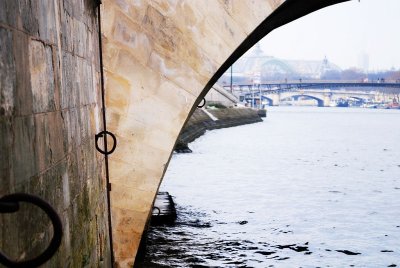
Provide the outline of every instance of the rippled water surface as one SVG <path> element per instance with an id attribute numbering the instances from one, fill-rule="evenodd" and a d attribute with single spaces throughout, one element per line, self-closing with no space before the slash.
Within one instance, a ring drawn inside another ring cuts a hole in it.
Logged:
<path id="1" fill-rule="evenodd" d="M 187 267 L 396 267 L 400 267 L 400 110 L 376 110 L 341 108 L 317 108 L 275 107 L 269 109 L 267 118 L 261 123 L 213 131 L 209 132 L 191 144 L 192 154 L 174 154 L 161 188 L 172 195 L 177 206 L 178 220 L 174 226 L 151 227 L 148 237 L 146 266 Z"/>

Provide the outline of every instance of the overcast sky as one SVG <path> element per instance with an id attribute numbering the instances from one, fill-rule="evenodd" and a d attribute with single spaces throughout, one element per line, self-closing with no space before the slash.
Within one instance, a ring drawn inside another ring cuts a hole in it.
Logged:
<path id="1" fill-rule="evenodd" d="M 391 68 L 400 69 L 400 0 L 353 0 L 347 2 L 328 7 L 308 15 L 275 30 L 261 40 L 261 47 L 266 54 L 283 59 L 300 59 L 321 60 L 326 56 L 328 60 L 336 64 L 343 69 L 351 67 L 362 67 L 360 60 L 362 54 L 368 55 L 369 60 L 368 69 L 372 71 Z"/>

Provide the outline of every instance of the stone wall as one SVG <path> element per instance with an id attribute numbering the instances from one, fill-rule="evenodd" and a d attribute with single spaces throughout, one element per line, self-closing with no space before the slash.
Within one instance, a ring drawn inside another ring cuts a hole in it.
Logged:
<path id="1" fill-rule="evenodd" d="M 48 267 L 62 267 L 109 266 L 110 262 L 104 168 L 104 157 L 94 149 L 94 135 L 102 129 L 98 28 L 94 0 L 0 0 L 0 197 L 10 193 L 23 192 L 33 194 L 43 198 L 55 208 L 62 220 L 64 231 L 62 242 L 57 254 L 44 266 Z M 52 236 L 51 225 L 44 213 L 32 205 L 23 203 L 19 212 L 11 214 L 0 214 L 0 250 L 17 260 L 29 259 L 36 256 L 46 248 Z"/>
<path id="2" fill-rule="evenodd" d="M 113 243 L 117 268 L 133 266 L 140 239 L 151 211 L 155 196 L 169 162 L 174 145 L 183 126 L 209 88 L 228 67 L 253 44 L 274 28 L 312 11 L 343 0 L 298 1 L 294 0 L 206 0 L 202 1 L 188 0 L 173 1 L 159 0 L 102 0 L 102 26 L 107 115 L 107 128 L 117 136 L 119 146 L 110 157 L 110 170 Z M 102 130 L 100 101 L 99 56 L 95 4 L 96 0 L 0 0 L 0 193 L 29 192 L 42 197 L 53 205 L 61 216 L 65 230 L 61 248 L 48 265 L 52 267 L 68 266 L 75 267 L 109 265 L 109 246 L 103 157 L 94 150 L 94 134 Z M 40 251 L 50 239 L 49 225 L 40 213 L 24 206 L 19 213 L 1 216 L 0 241 L 2 250 L 18 259 L 28 258 Z"/>
<path id="3" fill-rule="evenodd" d="M 180 131 L 196 105 L 206 86 L 220 67 L 252 32 L 261 23 L 277 8 L 285 1 L 281 0 L 256 0 L 252 1 L 234 0 L 185 0 L 175 1 L 155 0 L 151 1 L 103 0 L 102 9 L 102 27 L 104 38 L 104 64 L 106 84 L 107 128 L 117 136 L 118 145 L 115 151 L 110 157 L 110 170 L 113 241 L 117 266 L 126 267 L 133 265 L 141 237 L 149 217 L 153 202 L 166 169 L 176 141 Z"/>
<path id="4" fill-rule="evenodd" d="M 201 109 L 196 109 L 188 121 L 185 125 L 179 137 L 175 147 L 175 151 L 180 152 L 190 152 L 190 148 L 188 151 L 188 144 L 204 134 L 208 130 L 224 128 L 260 122 L 262 122 L 262 120 L 258 114 L 257 110 L 254 110 L 250 108 L 223 108 L 221 109 L 208 109 L 207 112 L 212 114 L 212 115 L 219 120 L 214 121 Z"/>
<path id="5" fill-rule="evenodd" d="M 110 180 L 112 187 L 111 196 L 113 241 L 117 266 L 126 267 L 133 265 L 141 237 L 149 217 L 153 202 L 169 162 L 177 138 L 183 126 L 208 90 L 235 60 L 269 32 L 280 26 L 312 11 L 343 0 L 317 0 L 313 1 L 283 0 L 204 0 L 200 1 L 190 0 L 169 1 L 163 0 L 142 1 L 114 0 L 103 0 L 102 13 L 103 45 L 108 129 L 118 137 L 118 147 L 110 157 Z"/>

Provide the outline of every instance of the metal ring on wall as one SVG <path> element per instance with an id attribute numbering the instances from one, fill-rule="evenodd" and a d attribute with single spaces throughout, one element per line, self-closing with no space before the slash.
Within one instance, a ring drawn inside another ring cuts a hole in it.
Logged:
<path id="1" fill-rule="evenodd" d="M 206 102 L 205 98 L 203 98 L 202 103 L 202 104 L 197 105 L 197 108 L 201 108 L 205 106 Z"/>
<path id="2" fill-rule="evenodd" d="M 17 193 L 13 194 L 7 195 L 0 198 L 0 213 L 13 213 L 19 211 L 19 202 L 31 203 L 37 206 L 43 210 L 50 219 L 53 226 L 53 237 L 49 245 L 43 253 L 36 257 L 32 259 L 18 262 L 12 260 L 0 251 L 0 263 L 6 266 L 11 267 L 37 267 L 45 263 L 55 254 L 59 247 L 61 243 L 63 233 L 61 220 L 56 212 L 52 206 L 42 199 L 36 196 L 24 193 Z"/>
<path id="3" fill-rule="evenodd" d="M 95 135 L 95 145 L 97 150 L 101 153 L 105 155 L 109 155 L 109 154 L 113 153 L 116 148 L 117 142 L 117 140 L 114 134 L 108 131 L 101 131 L 101 132 Z M 111 136 L 113 140 L 113 146 L 110 151 L 103 151 L 98 145 L 98 139 L 104 135 L 105 138 L 107 134 Z"/>
<path id="4" fill-rule="evenodd" d="M 162 213 L 161 212 L 160 208 L 159 208 L 155 206 L 154 206 L 152 210 L 155 211 L 153 210 L 158 210 L 158 212 L 157 216 L 158 216 Z"/>

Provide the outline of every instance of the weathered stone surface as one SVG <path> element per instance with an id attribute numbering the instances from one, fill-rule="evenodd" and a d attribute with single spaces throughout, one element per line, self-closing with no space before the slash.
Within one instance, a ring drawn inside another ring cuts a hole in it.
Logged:
<path id="1" fill-rule="evenodd" d="M 104 157 L 94 149 L 94 134 L 99 132 L 102 128 L 101 100 L 97 17 L 94 8 L 94 0 L 0 0 L 0 182 L 0 196 L 11 193 L 24 192 L 39 196 L 49 203 L 58 213 L 62 221 L 64 233 L 61 245 L 56 254 L 44 267 L 110 267 L 110 246 L 108 234 L 108 228 Z M 44 213 L 30 204 L 22 204 L 18 213 L 0 215 L 0 246 L 2 251 L 15 259 L 22 260 L 36 256 L 46 248 L 52 237 L 52 227 Z"/>
<path id="2" fill-rule="evenodd" d="M 38 0 L 30 2 L 37 2 L 37 8 L 36 8 L 38 15 L 37 14 L 39 29 L 38 28 L 40 39 L 54 44 L 56 43 L 56 37 L 57 33 L 56 24 L 56 16 L 58 11 L 55 10 L 54 0 Z M 21 13 L 24 14 L 26 13 Z"/>
<path id="3" fill-rule="evenodd" d="M 31 116 L 27 117 L 18 117 L 14 118 L 12 125 L 12 138 L 13 138 L 11 151 L 12 161 L 11 168 L 15 184 L 21 184 L 30 180 L 28 179 L 39 172 L 38 167 L 36 163 L 35 154 L 35 125 L 34 118 Z"/>
<path id="4" fill-rule="evenodd" d="M 282 1 L 266 0 L 259 0 L 249 3 L 242 1 L 168 1 L 158 0 L 150 1 L 104 0 L 102 7 L 103 50 L 106 85 L 107 126 L 118 137 L 118 147 L 110 157 L 110 179 L 112 186 L 111 199 L 113 222 L 113 233 L 115 256 L 118 267 L 127 267 L 134 262 L 136 251 L 157 190 L 179 133 L 198 97 L 212 76 L 250 32 L 264 20 Z"/>
<path id="5" fill-rule="evenodd" d="M 18 23 L 17 26 L 18 28 L 28 32 L 32 35 L 37 36 L 39 35 L 39 20 L 44 18 L 45 14 L 41 14 L 42 18 L 40 18 L 38 1 L 26 0 L 24 1 L 14 1 L 18 7 L 18 13 L 12 14 L 10 19 L 12 19 Z M 43 28 L 43 23 L 42 26 Z"/>
<path id="6" fill-rule="evenodd" d="M 62 33 L 61 39 L 62 49 L 71 52 L 73 51 L 73 38 L 74 30 L 73 26 L 74 26 L 73 19 L 70 14 L 66 9 L 66 7 L 71 3 L 67 1 L 63 4 L 61 11 L 60 10 L 61 16 L 61 25 Z"/>
<path id="7" fill-rule="evenodd" d="M 79 267 L 110 266 L 110 252 L 108 232 L 104 156 L 95 151 L 93 135 L 103 129 L 101 103 L 99 51 L 97 18 L 94 0 L 0 0 L 0 134 L 8 136 L 0 142 L 0 149 L 7 150 L 0 168 L 8 188 L 0 188 L 2 192 L 28 192 L 45 198 L 61 215 L 65 230 L 61 248 L 45 267 Z M 108 129 L 118 137 L 118 148 L 110 157 L 110 166 L 114 244 L 116 267 L 133 266 L 136 253 L 156 192 L 166 168 L 176 139 L 205 85 L 236 48 L 284 0 L 263 0 L 245 1 L 239 0 L 173 1 L 155 0 L 151 1 L 103 0 L 102 17 Z M 1 218 L 0 236 L 2 247 L 22 259 L 39 251 L 51 238 L 50 226 L 41 216 L 25 210 L 20 213 Z M 29 233 L 23 230 L 37 219 L 41 223 Z"/>
<path id="8" fill-rule="evenodd" d="M 15 110 L 16 115 L 24 116 L 29 115 L 33 113 L 33 94 L 31 84 L 30 72 L 29 53 L 29 36 L 18 31 L 13 31 L 14 42 L 13 43 L 13 55 L 18 55 L 15 56 L 16 78 Z"/>
<path id="9" fill-rule="evenodd" d="M 8 116 L 12 115 L 14 111 L 14 107 L 15 97 L 14 98 L 16 83 L 16 76 L 15 63 L 11 53 L 13 45 L 13 41 L 12 32 L 6 29 L 0 28 L 0 116 Z"/>
<path id="10" fill-rule="evenodd" d="M 13 191 L 13 183 L 11 179 L 11 171 L 10 167 L 11 163 L 11 155 L 5 152 L 11 152 L 11 118 L 3 117 L 0 120 L 0 152 L 4 152 L 0 154 L 0 197 L 8 192 Z"/>
<path id="11" fill-rule="evenodd" d="M 33 97 L 33 112 L 36 113 L 53 111 L 55 110 L 54 87 L 55 89 L 54 77 L 54 73 L 52 61 L 53 56 L 51 47 L 45 46 L 42 42 L 34 41 L 32 40 L 29 44 L 29 57 L 31 84 L 32 91 Z"/>

